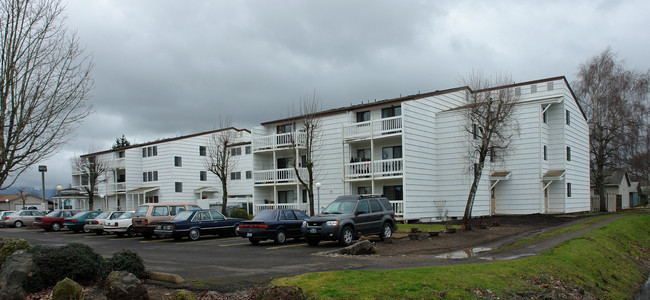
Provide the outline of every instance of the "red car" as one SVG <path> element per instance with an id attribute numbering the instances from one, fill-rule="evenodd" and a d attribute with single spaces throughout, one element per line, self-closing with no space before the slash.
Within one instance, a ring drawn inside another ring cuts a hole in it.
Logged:
<path id="1" fill-rule="evenodd" d="M 35 220 L 34 227 L 42 228 L 46 231 L 59 231 L 62 227 L 63 222 L 64 224 L 64 219 L 73 216 L 81 210 L 57 210 L 53 211 L 42 217 L 37 217 Z"/>

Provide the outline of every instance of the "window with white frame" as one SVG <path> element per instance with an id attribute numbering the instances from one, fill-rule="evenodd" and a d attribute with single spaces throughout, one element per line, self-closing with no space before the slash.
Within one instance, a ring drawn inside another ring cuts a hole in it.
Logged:
<path id="1" fill-rule="evenodd" d="M 200 181 L 207 181 L 207 171 L 200 171 Z"/>
<path id="2" fill-rule="evenodd" d="M 183 192 L 183 183 L 181 182 L 175 182 L 175 192 L 179 193 Z"/>
<path id="3" fill-rule="evenodd" d="M 231 172 L 230 174 L 231 180 L 240 180 L 241 178 L 241 172 Z"/>
<path id="4" fill-rule="evenodd" d="M 174 159 L 174 166 L 177 167 L 182 167 L 182 157 L 180 156 L 175 156 Z"/>
<path id="5" fill-rule="evenodd" d="M 242 154 L 241 149 L 241 147 L 235 147 L 230 149 L 231 151 L 231 156 L 238 156 Z"/>
<path id="6" fill-rule="evenodd" d="M 252 152 L 251 146 L 245 146 L 245 154 L 251 154 Z"/>
<path id="7" fill-rule="evenodd" d="M 206 146 L 199 146 L 199 155 L 202 156 L 206 156 L 207 151 Z"/>
<path id="8" fill-rule="evenodd" d="M 252 171 L 246 171 L 246 179 L 252 179 Z"/>

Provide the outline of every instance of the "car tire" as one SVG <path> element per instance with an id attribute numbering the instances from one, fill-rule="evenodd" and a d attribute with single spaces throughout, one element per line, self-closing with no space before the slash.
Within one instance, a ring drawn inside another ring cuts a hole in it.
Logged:
<path id="1" fill-rule="evenodd" d="M 134 237 L 138 234 L 132 230 L 132 227 L 128 227 L 127 232 L 126 232 L 129 237 Z"/>
<path id="2" fill-rule="evenodd" d="M 383 238 L 392 237 L 392 227 L 390 223 L 389 222 L 385 222 L 382 226 L 381 235 L 382 240 Z"/>
<path id="3" fill-rule="evenodd" d="M 276 233 L 274 240 L 277 245 L 281 245 L 285 243 L 286 241 L 286 232 L 283 230 L 278 230 Z"/>
<path id="4" fill-rule="evenodd" d="M 260 240 L 255 238 L 249 238 L 250 243 L 254 245 L 258 245 L 260 242 Z"/>
<path id="5" fill-rule="evenodd" d="M 189 238 L 194 241 L 198 240 L 200 236 L 200 233 L 198 229 L 194 228 L 189 231 Z"/>
<path id="6" fill-rule="evenodd" d="M 124 237 L 124 233 L 120 232 L 118 232 L 116 233 L 117 237 L 121 237 L 119 238 Z"/>
<path id="7" fill-rule="evenodd" d="M 24 224 L 20 221 L 16 221 L 14 224 L 14 227 L 17 228 L 22 228 Z"/>
<path id="8" fill-rule="evenodd" d="M 351 227 L 347 226 L 345 226 L 341 231 L 340 233 L 338 242 L 340 246 L 347 246 L 351 245 L 353 240 L 354 240 L 354 233 Z"/>
<path id="9" fill-rule="evenodd" d="M 52 231 L 56 231 L 54 232 L 60 231 L 61 227 L 61 224 L 58 222 L 54 222 L 52 225 Z"/>
<path id="10" fill-rule="evenodd" d="M 318 239 L 310 238 L 306 238 L 307 244 L 310 246 L 317 246 L 319 244 L 320 240 Z"/>

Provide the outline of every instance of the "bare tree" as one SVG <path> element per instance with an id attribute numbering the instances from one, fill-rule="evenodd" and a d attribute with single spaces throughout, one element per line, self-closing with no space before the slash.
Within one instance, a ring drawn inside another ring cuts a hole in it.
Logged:
<path id="1" fill-rule="evenodd" d="M 301 99 L 298 110 L 294 115 L 298 115 L 296 122 L 296 131 L 291 137 L 292 148 L 296 150 L 295 154 L 290 156 L 292 165 L 297 179 L 303 189 L 307 191 L 309 204 L 310 215 L 315 215 L 314 202 L 314 186 L 317 175 L 314 167 L 317 160 L 316 153 L 320 147 L 321 139 L 322 120 L 318 114 L 321 109 L 321 102 L 317 97 L 315 90 L 311 97 L 305 97 Z"/>
<path id="2" fill-rule="evenodd" d="M 590 145 L 591 175 L 592 181 L 601 199 L 601 208 L 606 209 L 604 185 L 608 170 L 623 167 L 631 160 L 627 160 L 625 156 L 635 157 L 641 153 L 624 154 L 633 146 L 629 144 L 636 139 L 645 119 L 643 113 L 647 104 L 650 81 L 650 72 L 642 73 L 632 70 L 626 70 L 613 52 L 608 48 L 579 67 L 578 80 L 574 84 L 576 94 L 587 116 L 590 132 Z"/>
<path id="3" fill-rule="evenodd" d="M 464 130 L 470 134 L 471 138 L 468 143 L 469 165 L 473 179 L 468 196 L 463 220 L 467 221 L 471 219 L 474 201 L 480 180 L 488 159 L 493 162 L 503 161 L 508 154 L 512 136 L 518 133 L 518 124 L 515 117 L 516 104 L 520 100 L 513 88 L 503 87 L 513 82 L 510 78 L 505 76 L 492 78 L 487 78 L 481 73 L 473 73 L 463 81 L 471 90 L 467 95 L 467 104 L 461 108 L 466 124 Z"/>
<path id="4" fill-rule="evenodd" d="M 109 168 L 109 162 L 99 156 L 82 156 L 76 157 L 73 162 L 73 169 L 81 175 L 82 184 L 88 195 L 89 210 L 94 210 L 94 200 L 95 192 L 100 183 L 105 182 L 105 175 Z"/>
<path id="5" fill-rule="evenodd" d="M 32 1 L 14 0 L 6 0 L 0 3 L 0 41 L 1 45 L 0 64 L 0 189 L 5 189 L 11 186 L 24 171 L 39 161 L 56 153 L 62 145 L 70 139 L 73 132 L 84 118 L 90 113 L 90 108 L 86 103 L 92 84 L 91 74 L 92 64 L 88 56 L 84 56 L 75 33 L 70 34 L 64 24 L 63 8 L 59 0 Z"/>
<path id="6" fill-rule="evenodd" d="M 227 212 L 228 189 L 229 179 L 230 174 L 236 167 L 238 160 L 232 155 L 231 146 L 236 143 L 238 133 L 230 127 L 230 121 L 222 121 L 221 124 L 222 130 L 211 135 L 209 141 L 207 149 L 206 158 L 204 162 L 206 169 L 216 175 L 220 181 L 222 193 L 222 212 L 225 216 Z"/>

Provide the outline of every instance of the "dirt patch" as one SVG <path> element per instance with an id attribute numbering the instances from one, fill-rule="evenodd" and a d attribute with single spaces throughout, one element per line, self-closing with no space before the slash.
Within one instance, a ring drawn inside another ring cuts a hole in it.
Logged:
<path id="1" fill-rule="evenodd" d="M 409 256 L 437 254 L 483 246 L 490 244 L 499 246 L 511 243 L 523 237 L 540 232 L 546 231 L 562 225 L 584 218 L 583 216 L 565 215 L 558 216 L 554 215 L 534 214 L 536 215 L 510 216 L 487 217 L 474 220 L 472 230 L 468 231 L 460 229 L 453 233 L 441 233 L 437 236 L 419 240 L 411 240 L 407 237 L 397 238 L 392 244 L 380 243 L 376 245 L 378 255 L 386 257 Z M 478 229 L 479 224 L 487 225 L 485 229 Z M 460 221 L 454 221 L 453 225 L 461 225 Z M 418 227 L 418 224 L 413 224 L 409 227 Z M 400 232 L 395 235 L 400 237 Z"/>

